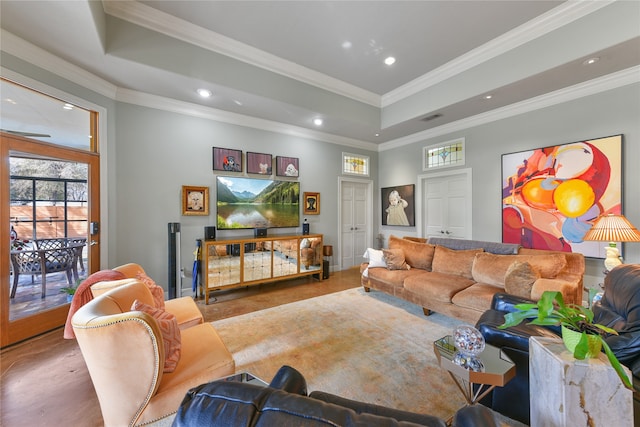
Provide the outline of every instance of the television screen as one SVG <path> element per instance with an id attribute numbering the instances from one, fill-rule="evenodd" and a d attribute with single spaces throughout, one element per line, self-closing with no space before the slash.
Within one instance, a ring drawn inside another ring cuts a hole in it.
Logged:
<path id="1" fill-rule="evenodd" d="M 279 227 L 298 227 L 300 218 L 299 205 L 300 186 L 299 182 L 258 179 L 239 177 L 218 176 L 216 188 L 217 223 L 218 229 L 274 228 Z"/>

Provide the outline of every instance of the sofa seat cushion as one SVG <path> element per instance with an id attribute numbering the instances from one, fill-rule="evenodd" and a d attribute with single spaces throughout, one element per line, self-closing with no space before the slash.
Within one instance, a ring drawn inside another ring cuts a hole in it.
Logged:
<path id="1" fill-rule="evenodd" d="M 151 399 L 138 424 L 149 422 L 176 412 L 187 390 L 207 382 L 230 375 L 235 374 L 235 361 L 211 323 L 204 323 L 181 331 L 182 349 L 181 358 L 175 371 L 171 373 L 163 373 L 156 393 Z M 132 381 L 136 376 L 132 375 Z"/>
<path id="2" fill-rule="evenodd" d="M 474 284 L 473 280 L 468 279 L 460 276 L 446 274 L 435 272 L 424 272 L 420 274 L 407 277 L 404 281 L 404 288 L 429 300 L 447 303 L 451 303 L 452 299 L 454 295 Z"/>
<path id="3" fill-rule="evenodd" d="M 420 275 L 426 273 L 422 270 L 417 269 L 403 270 L 390 270 L 386 268 L 378 267 L 369 267 L 368 274 L 369 280 L 379 282 L 396 287 L 402 287 L 406 279 L 413 276 Z"/>
<path id="4" fill-rule="evenodd" d="M 423 243 L 401 238 L 391 235 L 389 238 L 389 249 L 401 249 L 404 254 L 406 262 L 413 268 L 431 271 L 433 258 L 435 249 L 435 245 Z"/>
<path id="5" fill-rule="evenodd" d="M 203 323 L 203 316 L 193 298 L 187 296 L 173 299 L 166 302 L 165 309 L 175 315 L 181 330 Z"/>
<path id="6" fill-rule="evenodd" d="M 485 251 L 481 248 L 465 250 L 457 250 L 449 249 L 443 246 L 436 246 L 432 266 L 432 271 L 442 273 L 473 279 L 472 272 L 473 263 L 476 255 Z"/>
<path id="7" fill-rule="evenodd" d="M 481 313 L 491 308 L 492 297 L 497 293 L 505 291 L 502 288 L 487 284 L 480 283 L 476 283 L 471 286 L 459 292 L 452 298 L 452 302 L 457 306 L 477 311 Z"/>
<path id="8" fill-rule="evenodd" d="M 527 262 L 544 278 L 554 278 L 566 267 L 567 263 L 565 256 L 560 253 L 554 253 L 535 255 L 499 255 L 488 253 L 481 253 L 476 256 L 473 262 L 472 271 L 472 276 L 477 282 L 490 284 L 496 286 L 504 287 L 504 281 L 506 273 L 513 262 Z"/>

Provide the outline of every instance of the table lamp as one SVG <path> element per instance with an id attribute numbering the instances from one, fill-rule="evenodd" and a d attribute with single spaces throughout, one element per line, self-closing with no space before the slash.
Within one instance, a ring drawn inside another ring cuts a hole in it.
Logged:
<path id="1" fill-rule="evenodd" d="M 622 263 L 619 257 L 619 253 L 615 242 L 640 242 L 640 232 L 622 215 L 606 214 L 597 218 L 592 227 L 586 234 L 583 239 L 585 241 L 609 241 L 609 246 L 605 248 L 607 256 L 604 262 L 606 270 L 609 271 Z"/>

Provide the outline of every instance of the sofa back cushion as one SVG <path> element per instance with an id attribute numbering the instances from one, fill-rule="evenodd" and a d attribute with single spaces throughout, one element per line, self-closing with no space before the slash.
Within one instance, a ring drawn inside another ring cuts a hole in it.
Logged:
<path id="1" fill-rule="evenodd" d="M 446 274 L 450 274 L 460 276 L 471 279 L 473 279 L 472 272 L 473 263 L 476 256 L 484 251 L 483 248 L 463 250 L 454 250 L 446 248 L 447 247 L 437 245 L 435 248 L 432 266 L 432 271 Z"/>
<path id="2" fill-rule="evenodd" d="M 401 238 L 391 235 L 389 238 L 389 249 L 402 249 L 406 261 L 412 268 L 416 268 L 431 271 L 435 248 L 435 246 L 430 244 L 417 242 Z"/>
<path id="3" fill-rule="evenodd" d="M 528 262 L 534 270 L 538 272 L 542 278 L 554 278 L 566 267 L 567 263 L 565 256 L 561 253 L 551 253 L 536 255 L 498 255 L 487 253 L 483 253 L 477 255 L 473 262 L 472 275 L 473 279 L 478 282 L 503 287 L 506 273 L 513 262 Z"/>

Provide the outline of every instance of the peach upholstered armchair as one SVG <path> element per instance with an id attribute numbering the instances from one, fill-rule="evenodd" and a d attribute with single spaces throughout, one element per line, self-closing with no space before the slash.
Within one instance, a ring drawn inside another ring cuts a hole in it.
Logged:
<path id="1" fill-rule="evenodd" d="M 165 301 L 165 310 L 175 315 L 181 330 L 204 322 L 202 314 L 193 299 L 186 295 L 185 297 L 177 298 Z M 91 286 L 91 292 L 94 298 L 116 287 L 131 283 L 132 279 L 137 279 L 142 275 L 146 275 L 145 271 L 139 264 L 133 263 L 128 263 L 112 269 L 123 274 L 127 279 L 99 282 Z"/>
<path id="2" fill-rule="evenodd" d="M 79 309 L 72 318 L 72 326 L 98 397 L 105 426 L 128 426 L 143 425 L 176 412 L 187 391 L 192 387 L 235 373 L 234 359 L 211 324 L 203 323 L 184 329 L 180 329 L 180 357 L 172 373 L 166 372 L 165 355 L 166 349 L 159 323 L 155 317 L 143 311 L 131 311 L 135 299 L 150 306 L 154 304 L 152 295 L 147 285 L 137 279 L 114 288 L 90 301 Z"/>

